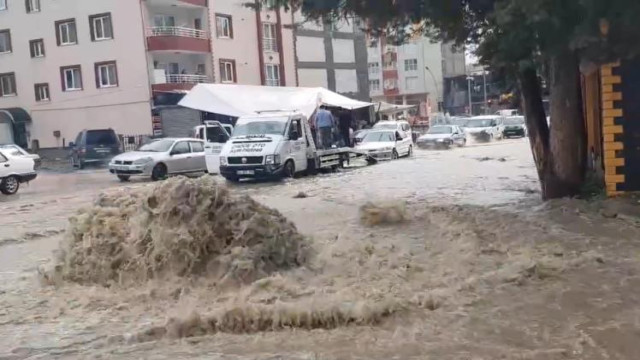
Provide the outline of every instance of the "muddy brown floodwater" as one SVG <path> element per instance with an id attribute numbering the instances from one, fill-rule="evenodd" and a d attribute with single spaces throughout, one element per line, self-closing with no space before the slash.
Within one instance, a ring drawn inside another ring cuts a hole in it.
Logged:
<path id="1" fill-rule="evenodd" d="M 231 185 L 231 192 L 249 195 L 262 204 L 279 210 L 308 238 L 314 254 L 304 266 L 281 271 L 242 286 L 221 286 L 202 278 L 150 281 L 135 287 L 64 284 L 49 286 L 40 282 L 39 269 L 49 266 L 70 218 L 79 208 L 91 205 L 99 193 L 117 194 L 127 189 L 154 185 L 141 181 L 123 185 L 101 170 L 90 170 L 69 174 L 44 173 L 15 197 L 0 197 L 0 359 L 102 358 L 107 359 L 463 359 L 640 359 L 640 234 L 637 200 L 563 200 L 542 204 L 538 199 L 536 176 L 527 140 L 510 140 L 446 151 L 419 151 L 410 159 L 279 183 Z M 405 222 L 372 226 L 361 224 L 360 207 L 365 204 L 401 203 L 407 218 Z M 223 312 L 238 327 L 200 333 L 183 331 L 186 326 Z M 272 318 L 296 317 L 284 326 L 262 328 L 251 321 L 251 316 L 264 317 L 267 312 Z M 327 312 L 344 320 L 343 313 L 351 314 L 346 321 L 314 321 Z"/>

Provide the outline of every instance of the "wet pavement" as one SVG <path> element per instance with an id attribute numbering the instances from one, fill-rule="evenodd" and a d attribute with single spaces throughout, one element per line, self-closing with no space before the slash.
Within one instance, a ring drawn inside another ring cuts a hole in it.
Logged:
<path id="1" fill-rule="evenodd" d="M 616 205 L 564 200 L 543 204 L 539 199 L 538 184 L 528 141 L 522 138 L 439 151 L 417 150 L 412 158 L 275 183 L 249 183 L 229 186 L 283 212 L 311 240 L 317 255 L 309 269 L 286 272 L 269 280 L 280 285 L 257 290 L 255 284 L 228 293 L 192 284 L 147 284 L 137 289 L 109 289 L 69 284 L 58 287 L 43 286 L 38 282 L 37 267 L 48 265 L 67 224 L 67 218 L 81 207 L 90 205 L 100 192 L 154 185 L 143 179 L 124 184 L 104 170 L 96 169 L 64 173 L 42 172 L 34 182 L 20 189 L 18 196 L 0 198 L 0 359 L 72 358 L 251 359 L 640 359 L 640 308 L 640 249 L 633 240 L 640 235 L 638 224 L 632 216 L 602 216 L 601 207 Z M 313 302 L 366 303 L 388 302 L 403 310 L 376 326 L 349 326 L 328 330 L 292 330 L 242 334 L 221 333 L 187 339 L 152 339 L 131 342 L 131 335 L 165 322 L 168 316 L 183 317 L 194 311 L 205 314 L 231 302 L 238 304 L 261 304 L 266 295 L 291 306 L 313 308 Z M 371 228 L 359 224 L 359 209 L 365 202 L 382 203 L 390 201 L 406 201 L 411 220 L 404 224 Z M 189 287 L 188 296 L 162 296 Z M 300 200 L 293 197 L 302 191 L 308 196 Z"/>

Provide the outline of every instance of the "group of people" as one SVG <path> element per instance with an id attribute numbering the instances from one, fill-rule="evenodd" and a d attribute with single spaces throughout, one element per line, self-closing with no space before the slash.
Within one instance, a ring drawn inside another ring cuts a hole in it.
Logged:
<path id="1" fill-rule="evenodd" d="M 333 147 L 353 146 L 353 135 L 355 126 L 355 122 L 352 115 L 348 110 L 332 111 L 325 106 L 321 106 L 310 119 L 310 125 L 318 149 L 329 149 Z"/>

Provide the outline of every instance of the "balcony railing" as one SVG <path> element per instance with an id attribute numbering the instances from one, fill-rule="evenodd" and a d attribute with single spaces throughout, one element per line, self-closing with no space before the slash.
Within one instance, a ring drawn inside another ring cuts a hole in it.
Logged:
<path id="1" fill-rule="evenodd" d="M 163 26 L 159 27 L 150 27 L 148 30 L 148 36 L 173 36 L 193 38 L 202 39 L 208 39 L 208 33 L 207 31 L 190 28 L 182 27 Z"/>
<path id="2" fill-rule="evenodd" d="M 270 38 L 264 38 L 263 41 L 263 51 L 272 52 L 278 52 L 277 41 L 276 39 Z"/>
<path id="3" fill-rule="evenodd" d="M 171 83 L 175 84 L 180 83 L 189 83 L 193 84 L 200 83 L 206 83 L 210 82 L 209 78 L 205 75 L 185 74 L 168 74 L 164 77 L 166 77 L 166 83 Z"/>
<path id="4" fill-rule="evenodd" d="M 265 81 L 265 85 L 268 86 L 280 86 L 280 80 L 278 79 L 266 79 Z"/>

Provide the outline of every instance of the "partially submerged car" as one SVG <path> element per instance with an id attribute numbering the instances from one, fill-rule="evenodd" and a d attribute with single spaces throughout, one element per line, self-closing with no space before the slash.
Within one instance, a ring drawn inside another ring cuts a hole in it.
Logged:
<path id="1" fill-rule="evenodd" d="M 12 195 L 17 193 L 21 183 L 28 182 L 35 179 L 37 176 L 34 159 L 20 155 L 12 155 L 4 149 L 0 149 L 0 192 L 6 195 Z"/>
<path id="2" fill-rule="evenodd" d="M 138 150 L 121 154 L 113 158 L 109 164 L 109 171 L 114 174 L 122 181 L 128 181 L 131 176 L 136 176 L 149 177 L 154 181 L 162 179 L 170 175 L 206 172 L 207 170 L 205 159 L 204 141 L 198 139 L 188 138 L 166 138 L 156 140 L 139 148 Z"/>
<path id="3" fill-rule="evenodd" d="M 82 169 L 88 163 L 104 163 L 110 161 L 112 157 L 121 153 L 120 143 L 117 135 L 113 129 L 93 129 L 91 130 L 83 130 L 77 136 L 75 142 L 70 142 L 71 154 L 71 160 L 72 166 Z"/>
<path id="4" fill-rule="evenodd" d="M 430 128 L 427 133 L 421 136 L 417 140 L 417 145 L 421 148 L 448 148 L 454 145 L 460 146 L 461 147 L 466 145 L 466 134 L 456 125 L 438 125 Z"/>
<path id="5" fill-rule="evenodd" d="M 397 159 L 401 156 L 411 156 L 413 151 L 412 143 L 407 142 L 398 131 L 386 130 L 373 130 L 368 132 L 361 143 L 356 146 L 356 149 L 367 153 L 368 155 L 377 160 L 386 160 Z"/>
<path id="6" fill-rule="evenodd" d="M 475 141 L 491 141 L 495 139 L 501 139 L 503 135 L 501 129 L 502 119 L 498 116 L 476 116 L 468 119 L 464 126 L 465 133 L 470 136 L 472 136 Z"/>
<path id="7" fill-rule="evenodd" d="M 525 120 L 524 116 L 514 116 L 512 117 L 507 117 L 504 121 L 504 126 L 503 135 L 505 138 L 516 137 L 527 137 L 527 129 L 525 124 Z"/>

